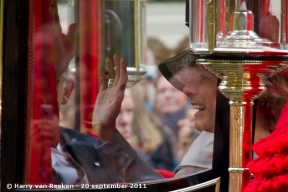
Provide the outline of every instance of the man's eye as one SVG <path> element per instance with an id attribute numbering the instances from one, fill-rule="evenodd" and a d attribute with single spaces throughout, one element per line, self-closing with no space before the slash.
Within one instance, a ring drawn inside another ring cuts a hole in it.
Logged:
<path id="1" fill-rule="evenodd" d="M 201 76 L 201 81 L 210 80 L 210 78 L 204 75 Z"/>
<path id="2" fill-rule="evenodd" d="M 162 89 L 161 90 L 157 90 L 159 91 L 157 92 L 161 94 L 162 92 L 162 94 L 166 91 Z"/>
<path id="3" fill-rule="evenodd" d="M 208 79 L 204 76 L 201 76 L 201 81 L 207 80 Z"/>

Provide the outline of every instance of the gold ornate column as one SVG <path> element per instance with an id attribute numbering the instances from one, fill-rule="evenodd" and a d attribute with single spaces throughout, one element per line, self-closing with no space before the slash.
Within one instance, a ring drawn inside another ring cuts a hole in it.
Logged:
<path id="1" fill-rule="evenodd" d="M 247 142 L 247 146 L 251 146 L 251 129 L 252 121 L 244 122 L 244 116 L 250 116 L 252 111 L 252 102 L 244 106 L 242 105 L 236 106 L 238 105 L 231 105 L 230 110 L 230 138 L 235 138 L 230 140 L 230 156 L 229 178 L 230 178 L 229 183 L 229 191 L 241 191 L 242 185 L 246 186 L 249 179 L 249 173 L 245 165 L 248 165 L 246 160 L 250 160 L 251 156 L 250 149 L 244 149 L 241 143 Z M 248 173 L 248 178 L 247 176 Z"/>
<path id="2" fill-rule="evenodd" d="M 223 94 L 230 99 L 230 132 L 229 171 L 229 191 L 232 192 L 243 191 L 250 179 L 250 174 L 247 168 L 247 164 L 252 158 L 252 153 L 251 149 L 252 141 L 252 115 L 253 99 L 259 95 L 265 88 L 260 78 L 272 74 L 277 69 L 279 70 L 287 65 L 288 63 L 283 55 L 278 57 L 278 60 L 275 56 L 274 60 L 262 60 L 251 57 L 244 60 L 226 59 L 228 60 L 220 59 L 216 59 L 198 58 L 198 64 L 202 64 L 213 73 L 217 74 L 222 80 L 222 81 L 219 87 Z M 222 58 L 227 56 L 221 55 Z M 238 54 L 238 56 L 242 55 L 243 54 Z"/>
<path id="3" fill-rule="evenodd" d="M 273 1 L 273 6 L 277 5 L 281 7 L 282 12 L 275 15 L 273 19 L 279 19 L 280 26 L 274 25 L 280 27 L 272 30 L 281 32 L 279 43 L 259 36 L 254 32 L 254 16 L 252 12 L 247 9 L 245 0 L 193 0 L 190 6 L 190 53 L 197 58 L 196 63 L 204 66 L 210 71 L 222 79 L 219 88 L 226 97 L 230 99 L 230 152 L 229 171 L 229 192 L 239 192 L 244 190 L 250 179 L 250 174 L 247 165 L 252 158 L 252 114 L 253 100 L 266 88 L 261 79 L 271 75 L 287 66 L 287 62 L 288 54 L 286 42 L 287 16 L 287 2 L 280 0 Z M 198 35 L 196 30 L 200 27 L 204 33 Z M 206 18 L 202 23 L 196 20 Z M 261 20 L 256 20 L 257 24 L 261 23 Z M 200 7 L 205 4 L 205 7 Z M 268 5 L 261 5 L 267 7 Z M 262 17 L 260 19 L 266 18 Z"/>

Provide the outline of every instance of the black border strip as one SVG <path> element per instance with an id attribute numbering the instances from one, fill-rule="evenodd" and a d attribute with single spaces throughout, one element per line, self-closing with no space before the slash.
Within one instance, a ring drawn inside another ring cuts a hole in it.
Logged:
<path id="1" fill-rule="evenodd" d="M 27 78 L 28 56 L 28 38 L 29 4 L 29 0 L 9 0 L 4 3 L 3 47 L 3 63 L 2 92 L 2 135 L 1 152 L 2 176 L 1 185 L 2 187 L 1 192 L 12 191 L 7 189 L 6 185 L 9 183 L 23 183 L 24 172 L 25 154 L 26 111 L 27 89 Z"/>

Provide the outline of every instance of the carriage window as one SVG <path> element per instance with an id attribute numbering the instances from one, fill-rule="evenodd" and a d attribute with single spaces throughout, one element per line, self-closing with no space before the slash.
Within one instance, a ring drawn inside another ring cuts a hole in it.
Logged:
<path id="1" fill-rule="evenodd" d="M 31 0 L 29 19 L 29 56 L 27 122 L 25 174 L 25 183 L 43 184 L 54 183 L 49 187 L 56 188 L 60 186 L 89 188 L 93 186 L 100 189 L 105 184 L 126 183 L 135 182 L 139 188 L 143 188 L 152 180 L 162 181 L 168 179 L 178 178 L 211 170 L 213 157 L 216 106 L 225 106 L 218 103 L 217 78 L 199 65 L 194 64 L 189 68 L 182 61 L 191 59 L 189 53 L 182 54 L 181 58 L 173 58 L 160 64 L 161 76 L 158 70 L 159 59 L 155 47 L 160 42 L 146 38 L 146 2 L 141 0 L 127 1 L 97 0 Z M 113 55 L 117 54 L 125 59 L 128 81 L 125 92 L 118 84 L 124 79 L 123 69 L 119 70 L 124 62 Z M 167 47 L 167 57 L 160 60 L 169 59 L 172 54 Z M 113 101 L 123 97 L 123 102 L 118 104 Z M 184 89 L 178 85 L 188 85 Z M 182 1 L 183 12 L 186 6 Z M 183 66 L 179 71 L 178 63 Z M 203 100 L 206 95 L 211 96 Z"/>

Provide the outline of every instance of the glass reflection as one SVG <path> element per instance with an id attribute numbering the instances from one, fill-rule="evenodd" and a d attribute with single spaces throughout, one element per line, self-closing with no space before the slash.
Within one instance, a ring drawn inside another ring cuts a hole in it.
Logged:
<path id="1" fill-rule="evenodd" d="M 168 178 L 182 178 L 192 174 L 196 176 L 189 181 L 189 185 L 196 184 L 203 181 L 199 175 L 209 170 L 213 170 L 208 178 L 215 177 L 223 171 L 227 173 L 228 160 L 227 156 L 229 144 L 228 138 L 229 132 L 229 106 L 228 101 L 217 89 L 220 79 L 195 63 L 187 52 L 176 57 L 165 61 L 160 64 L 160 70 L 169 82 L 164 77 L 160 76 L 152 81 L 148 78 L 140 82 L 132 88 L 124 90 L 126 79 L 125 67 L 133 63 L 133 56 L 125 55 L 126 51 L 130 54 L 135 47 L 134 36 L 120 37 L 120 41 L 131 38 L 127 43 L 128 46 L 123 49 L 123 42 L 117 45 L 117 35 L 108 35 L 114 33 L 112 16 L 124 14 L 118 8 L 120 1 L 115 4 L 107 1 L 104 5 L 104 21 L 96 17 L 91 22 L 99 21 L 102 27 L 91 30 L 96 26 L 88 22 L 83 28 L 83 24 L 85 15 L 78 12 L 83 13 L 84 5 L 80 3 L 72 6 L 81 17 L 77 26 L 68 21 L 66 25 L 61 22 L 60 10 L 61 5 L 70 6 L 67 12 L 72 13 L 70 4 L 63 3 L 56 5 L 57 1 L 42 1 L 36 0 L 38 6 L 43 6 L 44 12 L 34 12 L 48 17 L 39 25 L 31 29 L 30 34 L 32 40 L 29 45 L 29 94 L 28 109 L 27 154 L 25 183 L 37 183 L 74 184 L 86 188 L 87 184 L 135 182 L 145 181 L 148 185 L 151 180 L 159 182 Z M 151 106 L 147 107 L 144 96 L 150 89 L 155 98 L 155 109 L 151 110 Z M 272 131 L 281 109 L 277 109 L 276 120 L 269 124 L 269 129 L 264 131 L 266 137 Z M 126 62 L 112 56 L 117 52 L 126 58 Z M 106 71 L 99 67 L 107 56 L 113 60 L 105 61 Z M 281 103 L 271 103 L 270 107 L 275 104 L 281 108 L 286 100 L 281 97 Z M 256 122 L 256 141 L 265 135 L 257 134 L 258 127 L 257 117 Z M 114 78 L 115 84 L 107 88 L 108 79 Z M 116 79 L 117 71 L 121 66 L 122 72 Z M 99 37 L 105 37 L 102 43 L 98 43 Z M 130 3 L 124 2 L 125 7 L 129 7 Z M 133 27 L 123 26 L 131 31 Z M 90 7 L 88 2 L 84 8 Z M 189 134 L 191 138 L 183 138 Z M 79 125 L 75 120 L 79 118 Z M 178 157 L 176 151 L 181 152 Z M 60 119 L 57 115 L 60 110 Z M 273 94 L 271 101 L 275 99 Z M 30 25 L 36 24 L 31 21 Z M 98 98 L 95 105 L 96 95 Z"/>
<path id="2" fill-rule="evenodd" d="M 160 71 L 164 74 L 152 80 L 148 77 L 131 88 L 124 90 L 127 79 L 126 67 L 130 67 L 135 62 L 134 51 L 136 45 L 133 34 L 134 24 L 133 17 L 126 18 L 128 14 L 124 10 L 128 7 L 132 7 L 133 2 L 87 1 L 63 2 L 39 0 L 34 0 L 35 5 L 43 8 L 44 12 L 31 11 L 30 32 L 31 41 L 29 45 L 29 67 L 29 86 L 27 146 L 27 151 L 25 183 L 36 183 L 74 184 L 81 187 L 87 184 L 159 181 L 172 178 L 177 178 L 198 173 L 212 169 L 213 161 L 215 111 L 218 104 L 218 78 L 190 60 L 180 63 L 181 68 L 171 69 L 172 64 L 183 59 L 173 58 L 160 63 Z M 181 147 L 182 138 L 178 137 L 180 127 L 185 134 L 192 135 L 182 149 L 177 147 Z M 147 107 L 144 96 L 154 94 L 154 107 Z M 95 7 L 102 12 L 100 16 L 93 11 Z M 118 53 L 127 60 L 121 60 L 115 53 Z M 39 20 L 38 14 L 44 16 L 45 20 Z M 182 154 L 178 157 L 176 151 L 182 150 Z M 76 24 L 71 22 L 76 15 Z M 111 87 L 107 83 L 113 80 Z M 173 74 L 172 79 L 166 75 Z M 101 67 L 104 60 L 105 68 Z M 221 148 L 217 154 L 222 154 Z M 183 87 L 179 88 L 179 81 Z M 220 142 L 219 146 L 225 146 Z M 185 58 L 190 56 L 186 53 Z M 181 120 L 186 123 L 177 122 Z"/>
<path id="3" fill-rule="evenodd" d="M 146 110 L 144 97 L 138 94 L 140 90 L 136 84 L 133 88 L 126 89 L 124 95 L 124 99 L 122 103 L 120 112 L 116 120 L 116 128 L 120 133 L 136 151 L 138 155 L 142 160 L 155 169 L 162 169 L 166 170 L 173 171 L 174 161 L 174 152 L 172 146 L 174 136 L 169 128 L 165 127 L 159 118 Z"/>
<path id="4" fill-rule="evenodd" d="M 134 21 L 135 17 L 133 17 L 135 11 L 134 8 L 134 1 L 104 1 L 103 7 L 104 6 L 103 10 L 105 10 L 103 17 L 103 25 L 104 23 L 103 32 L 103 40 L 104 40 L 103 44 L 104 58 L 113 58 L 114 53 L 118 53 L 123 57 L 127 58 L 127 67 L 131 67 L 135 66 L 135 55 L 130 50 L 135 50 L 134 25 Z"/>

